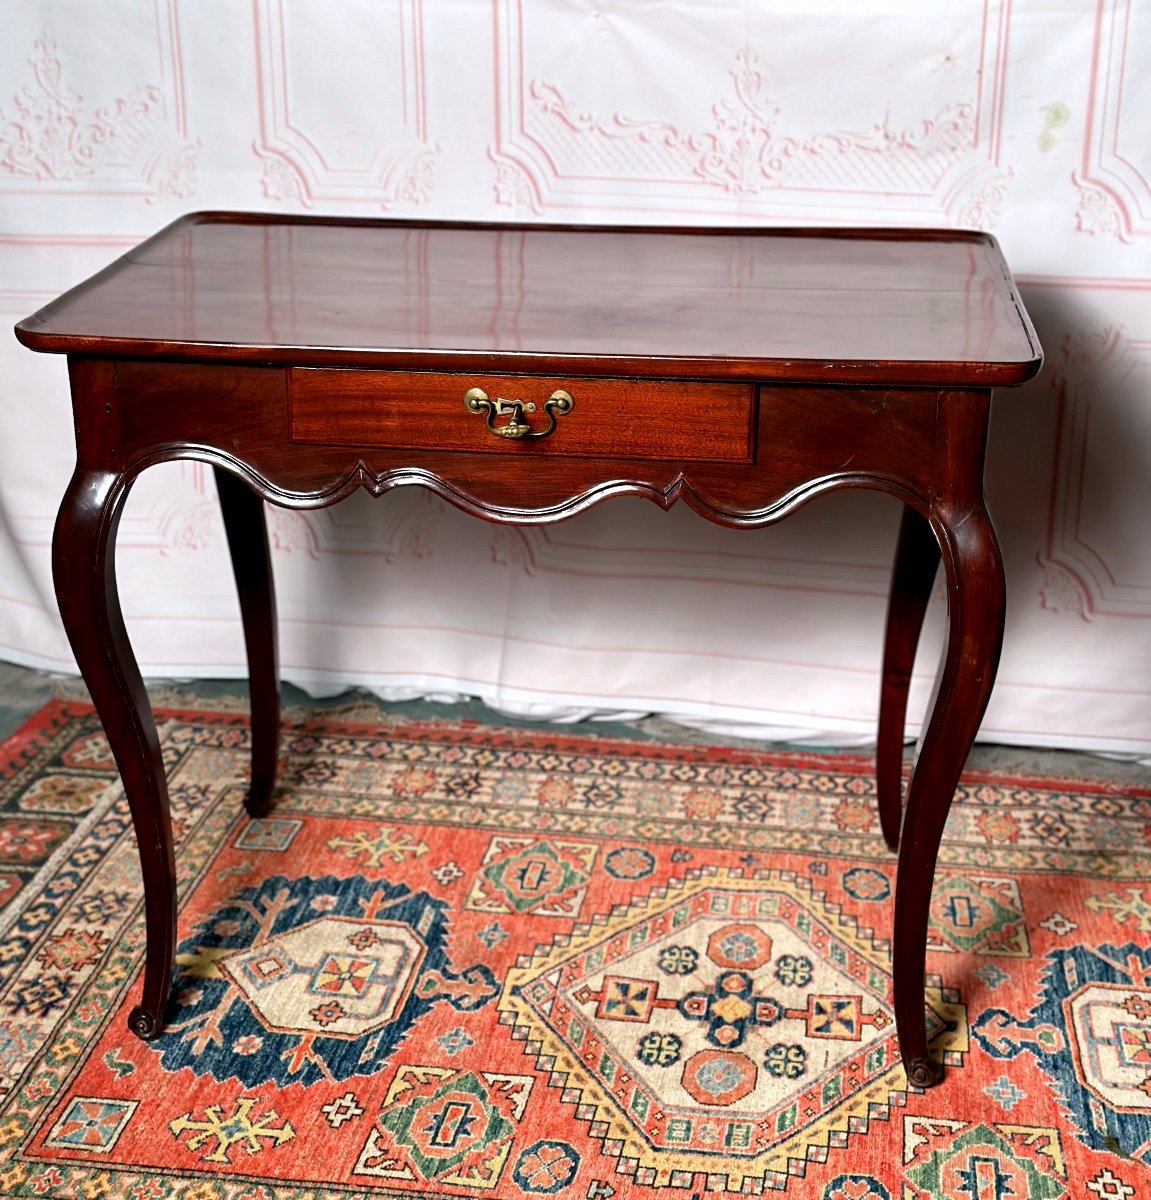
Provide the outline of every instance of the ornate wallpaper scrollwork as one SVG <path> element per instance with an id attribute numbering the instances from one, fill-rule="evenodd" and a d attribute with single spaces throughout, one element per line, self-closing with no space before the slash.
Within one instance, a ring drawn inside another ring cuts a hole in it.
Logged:
<path id="1" fill-rule="evenodd" d="M 591 105 L 588 84 L 575 65 L 550 49 L 568 34 L 547 24 L 545 10 L 513 0 L 495 0 L 499 55 L 498 135 L 489 152 L 498 167 L 497 191 L 503 204 L 528 202 L 535 209 L 568 208 L 590 195 L 658 209 L 771 214 L 772 206 L 808 204 L 843 218 L 883 203 L 926 220 L 995 221 L 1012 170 L 1004 161 L 1001 133 L 1009 1 L 985 0 L 977 32 L 945 47 L 929 14 L 906 24 L 901 34 L 920 61 L 938 61 L 934 79 L 925 78 L 917 115 L 894 118 L 880 88 L 862 90 L 853 123 L 830 123 L 820 112 L 827 94 L 822 67 L 800 85 L 791 69 L 794 50 L 778 40 L 733 45 L 722 76 L 709 69 L 710 90 L 693 87 L 687 93 L 699 98 L 694 114 L 669 120 L 643 107 L 644 79 L 624 81 L 608 72 L 584 49 L 579 64 L 596 73 L 599 89 L 626 92 L 628 104 Z M 880 70 L 882 39 L 852 42 L 855 58 L 876 53 Z M 729 24 L 712 25 L 702 13 L 698 23 L 714 39 L 728 37 Z M 646 68 L 654 82 L 669 48 L 662 44 Z M 562 77 L 536 63 L 554 59 Z M 815 38 L 802 47 L 815 56 Z"/>
<path id="2" fill-rule="evenodd" d="M 132 64 L 139 82 L 123 72 L 99 72 L 100 91 L 80 91 L 72 31 L 67 52 L 44 26 L 27 43 L 23 62 L 3 74 L 14 85 L 11 93 L 0 92 L 0 190 L 64 193 L 95 187 L 102 191 L 138 193 L 153 201 L 161 197 L 183 199 L 193 194 L 201 142 L 188 136 L 178 51 L 172 39 L 176 17 L 173 1 L 155 9 L 151 61 Z M 19 44 L 18 24 L 10 28 L 9 52 Z"/>
<path id="3" fill-rule="evenodd" d="M 931 191 L 969 150 L 974 139 L 974 105 L 955 101 L 909 128 L 893 128 L 885 122 L 860 132 L 826 131 L 802 138 L 786 133 L 780 109 L 766 94 L 758 54 L 748 45 L 736 52 L 736 67 L 730 71 L 731 93 L 711 103 L 709 128 L 688 132 L 658 121 L 639 119 L 619 112 L 607 117 L 579 111 L 556 84 L 535 80 L 529 87 L 532 132 L 550 148 L 556 159 L 571 157 L 585 163 L 600 157 L 635 175 L 651 173 L 663 178 L 695 179 L 736 196 L 754 196 L 772 188 L 842 187 L 846 181 L 856 182 L 861 190 L 892 191 L 909 187 Z M 619 153 L 596 145 L 574 147 L 572 134 L 598 143 L 618 141 L 624 148 Z"/>

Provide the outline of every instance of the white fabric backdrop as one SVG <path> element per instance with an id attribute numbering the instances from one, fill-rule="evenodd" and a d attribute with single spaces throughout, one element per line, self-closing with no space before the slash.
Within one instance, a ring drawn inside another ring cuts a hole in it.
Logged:
<path id="1" fill-rule="evenodd" d="M 1010 592 L 1005 656 L 982 738 L 1151 753 L 1151 302 L 1151 7 L 1146 0 L 966 0 L 791 0 L 343 0 L 255 0 L 244 6 L 217 0 L 0 0 L 0 306 L 14 322 L 181 212 L 208 207 L 515 220 L 979 226 L 1000 237 L 1044 342 L 1048 366 L 1028 388 L 999 393 L 992 427 L 988 492 L 1004 545 Z M 322 513 L 272 513 L 286 678 L 327 690 L 348 683 L 478 695 L 506 707 L 540 705 L 539 711 L 643 710 L 845 740 L 870 738 L 875 715 L 883 605 L 898 506 L 880 496 L 836 494 L 770 530 L 737 533 L 635 501 L 616 501 L 560 526 L 519 530 L 487 526 L 409 489 L 374 503 L 363 494 Z M 128 503 L 118 555 L 126 614 L 146 674 L 242 674 L 242 644 L 210 474 L 199 465 L 174 465 L 146 474 Z M 49 574 L 50 527 L 73 461 L 64 362 L 26 352 L 8 337 L 0 345 L 0 656 L 57 669 L 74 670 L 56 615 Z M 943 625 L 935 602 L 912 703 L 924 704 Z"/>

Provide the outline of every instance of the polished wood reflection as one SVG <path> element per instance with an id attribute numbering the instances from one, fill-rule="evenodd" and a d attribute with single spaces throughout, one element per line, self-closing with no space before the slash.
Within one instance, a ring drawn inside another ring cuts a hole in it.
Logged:
<path id="1" fill-rule="evenodd" d="M 202 214 L 184 219 L 110 266 L 92 287 L 81 287 L 22 325 L 22 339 L 35 349 L 74 352 L 88 348 L 128 356 L 200 354 L 211 344 L 235 360 L 546 373 L 549 369 L 604 374 L 687 376 L 790 380 L 1010 384 L 1028 377 L 1037 366 L 1038 347 L 1005 275 L 996 242 L 986 234 L 944 231 L 590 230 L 396 223 Z"/>

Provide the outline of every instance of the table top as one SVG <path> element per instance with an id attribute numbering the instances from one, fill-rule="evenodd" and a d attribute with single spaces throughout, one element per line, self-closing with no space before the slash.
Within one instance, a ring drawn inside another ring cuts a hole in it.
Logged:
<path id="1" fill-rule="evenodd" d="M 642 228 L 571 227 L 323 218 L 237 213 L 196 213 L 182 218 L 15 327 L 21 342 L 35 350 L 119 357 L 440 370 L 561 371 L 582 374 L 983 387 L 1024 382 L 1041 366 L 1041 350 L 994 238 L 982 233 L 949 230 Z"/>

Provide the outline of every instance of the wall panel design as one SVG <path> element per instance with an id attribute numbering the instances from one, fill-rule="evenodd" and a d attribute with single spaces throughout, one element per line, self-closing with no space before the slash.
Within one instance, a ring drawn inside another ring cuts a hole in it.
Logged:
<path id="1" fill-rule="evenodd" d="M 361 2 L 347 7 L 336 21 L 325 7 L 307 0 L 258 0 L 255 9 L 259 73 L 259 131 L 253 147 L 263 163 L 262 184 L 266 198 L 304 205 L 363 203 L 382 209 L 424 203 L 431 196 L 438 148 L 428 140 L 426 73 L 421 0 L 385 4 Z"/>
<path id="2" fill-rule="evenodd" d="M 1079 338 L 1069 334 L 1057 351 L 1058 368 L 1052 379 L 1059 398 L 1058 444 L 1051 498 L 1048 541 L 1041 565 L 1061 571 L 1076 585 L 1082 597 L 1080 615 L 1151 616 L 1151 564 L 1140 536 L 1146 525 L 1146 465 L 1151 459 L 1151 408 L 1144 401 L 1151 392 L 1151 339 L 1134 339 L 1114 325 Z M 1151 306 L 1151 289 L 1140 298 Z"/>
<path id="3" fill-rule="evenodd" d="M 1042 377 L 995 400 L 987 484 L 1008 567 L 1009 607 L 1003 665 L 982 736 L 990 740 L 1151 752 L 1151 176 L 1151 10 L 1143 0 L 1095 0 L 1088 5 L 986 0 L 959 7 L 941 0 L 687 3 L 683 0 L 354 0 L 253 0 L 240 6 L 177 0 L 104 0 L 99 6 L 0 0 L 0 308 L 9 324 L 96 270 L 165 221 L 192 207 L 594 222 L 903 224 L 992 228 L 1002 240 L 1048 353 Z M 568 716 L 603 710 L 651 711 L 805 740 L 865 741 L 873 736 L 885 594 L 899 506 L 881 496 L 825 496 L 777 527 L 753 532 L 714 528 L 687 510 L 619 500 L 556 527 L 486 527 L 429 495 L 405 488 L 374 501 L 364 493 L 326 511 L 270 513 L 286 677 L 328 691 L 353 681 L 392 694 L 478 695 L 515 710 Z M 243 646 L 211 472 L 188 463 L 154 468 L 138 482 L 125 512 L 118 564 L 130 629 L 147 674 L 242 674 Z M 52 592 L 48 553 L 55 511 L 73 465 L 64 363 L 25 352 L 9 337 L 0 342 L 0 656 L 69 670 Z M 913 685 L 912 712 L 929 694 L 946 602 L 936 595 Z M 530 299 L 517 284 L 516 238 L 505 238 L 499 265 L 508 300 L 500 321 L 512 326 Z M 415 294 L 405 304 L 417 334 L 428 298 Z"/>
<path id="4" fill-rule="evenodd" d="M 1151 10 L 1134 0 L 1099 0 L 1091 65 L 1088 123 L 1080 172 L 1075 179 L 1081 193 L 1077 217 L 1081 232 L 1108 234 L 1127 242 L 1151 234 L 1151 96 L 1146 67 L 1146 48 L 1151 42 Z"/>

